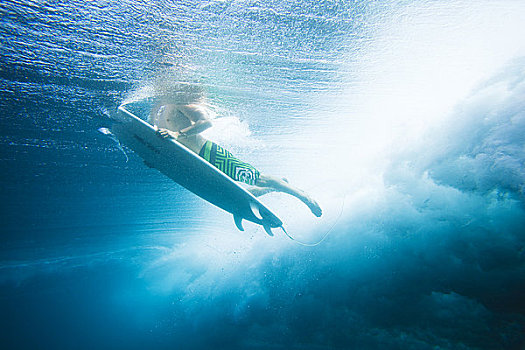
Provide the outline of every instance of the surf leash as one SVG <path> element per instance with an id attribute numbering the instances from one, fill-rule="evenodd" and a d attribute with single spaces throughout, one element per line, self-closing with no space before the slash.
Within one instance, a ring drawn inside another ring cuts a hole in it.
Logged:
<path id="1" fill-rule="evenodd" d="M 285 230 L 283 226 L 280 226 L 280 228 L 285 234 L 291 240 L 300 245 L 310 247 L 314 247 L 320 244 L 327 238 L 341 218 L 344 208 L 346 199 L 346 195 L 345 195 L 340 211 L 336 219 L 329 229 L 328 229 L 320 240 L 314 243 L 303 242 L 303 241 L 298 240 L 292 236 Z"/>

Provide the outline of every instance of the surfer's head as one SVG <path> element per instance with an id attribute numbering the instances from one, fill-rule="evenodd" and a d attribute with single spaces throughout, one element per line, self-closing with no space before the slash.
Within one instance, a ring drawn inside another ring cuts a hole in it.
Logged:
<path id="1" fill-rule="evenodd" d="M 202 76 L 197 68 L 189 64 L 181 57 L 166 54 L 157 58 L 154 63 L 157 68 L 153 74 L 152 79 L 155 97 L 161 99 L 164 104 L 169 104 L 182 105 L 203 103 L 205 98 L 204 90 L 202 80 Z"/>
<path id="2" fill-rule="evenodd" d="M 204 102 L 204 92 L 202 86 L 191 83 L 178 82 L 176 83 L 165 86 L 161 89 L 157 90 L 157 96 L 162 99 L 166 103 L 181 105 L 196 104 Z"/>
<path id="3" fill-rule="evenodd" d="M 162 72 L 165 74 L 161 74 L 155 79 L 154 88 L 155 94 L 157 98 L 161 99 L 164 103 L 169 104 L 183 105 L 192 104 L 196 104 L 204 102 L 205 97 L 203 85 L 195 79 L 181 76 L 181 74 L 170 74 L 166 72 Z"/>

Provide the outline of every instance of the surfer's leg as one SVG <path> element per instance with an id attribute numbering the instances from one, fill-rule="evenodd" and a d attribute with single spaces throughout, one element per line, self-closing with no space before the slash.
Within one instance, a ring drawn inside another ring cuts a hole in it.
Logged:
<path id="1" fill-rule="evenodd" d="M 282 179 L 275 177 L 261 174 L 257 181 L 256 186 L 261 187 L 266 187 L 271 188 L 277 191 L 286 193 L 291 195 L 297 198 L 307 205 L 314 215 L 318 217 L 322 215 L 322 211 L 320 207 L 315 200 L 314 200 L 303 191 L 289 184 L 286 179 Z"/>
<path id="2" fill-rule="evenodd" d="M 250 186 L 246 188 L 248 192 L 249 192 L 255 196 L 256 197 L 257 197 L 273 192 L 277 191 L 276 190 L 275 188 L 265 187 Z"/>

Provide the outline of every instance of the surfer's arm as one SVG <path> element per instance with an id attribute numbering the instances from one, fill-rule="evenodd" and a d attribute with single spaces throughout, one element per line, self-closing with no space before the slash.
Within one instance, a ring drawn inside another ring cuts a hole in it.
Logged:
<path id="1" fill-rule="evenodd" d="M 175 139 L 182 137 L 190 136 L 198 134 L 212 126 L 210 121 L 198 121 L 198 122 L 190 126 L 179 131 L 173 131 L 163 128 L 157 128 L 157 132 L 162 136 L 166 138 L 171 137 Z"/>
<path id="2" fill-rule="evenodd" d="M 189 136 L 198 134 L 204 131 L 212 126 L 212 125 L 211 121 L 207 120 L 199 120 L 190 126 L 179 131 L 178 134 L 181 136 Z"/>
<path id="3" fill-rule="evenodd" d="M 186 106 L 179 107 L 181 112 L 191 120 L 192 125 L 182 129 L 177 133 L 181 136 L 189 136 L 198 134 L 204 131 L 212 126 L 212 122 L 208 118 L 206 110 L 202 107 L 198 105 L 184 105 Z"/>

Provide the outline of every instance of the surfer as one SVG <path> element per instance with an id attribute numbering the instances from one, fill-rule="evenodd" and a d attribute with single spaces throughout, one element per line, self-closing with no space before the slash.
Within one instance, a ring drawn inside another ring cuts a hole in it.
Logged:
<path id="1" fill-rule="evenodd" d="M 209 162 L 232 179 L 250 185 L 248 189 L 253 195 L 257 196 L 276 191 L 289 194 L 301 200 L 317 218 L 322 215 L 322 210 L 315 200 L 303 191 L 291 185 L 286 179 L 262 174 L 253 166 L 236 158 L 227 150 L 199 134 L 211 127 L 212 123 L 205 107 L 198 103 L 191 104 L 165 104 L 156 106 L 150 114 L 149 121 L 157 128 L 157 132 L 164 138 L 173 138 Z"/>

